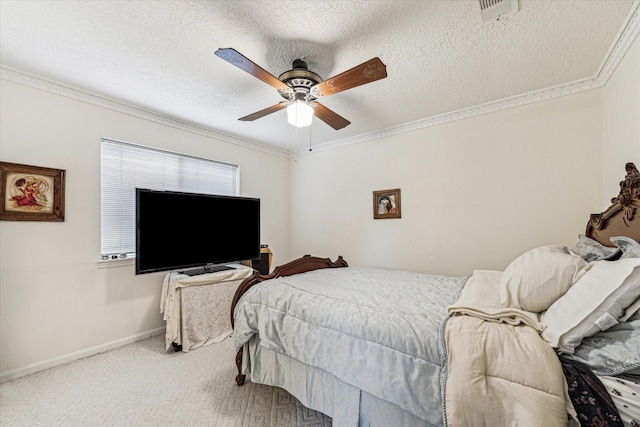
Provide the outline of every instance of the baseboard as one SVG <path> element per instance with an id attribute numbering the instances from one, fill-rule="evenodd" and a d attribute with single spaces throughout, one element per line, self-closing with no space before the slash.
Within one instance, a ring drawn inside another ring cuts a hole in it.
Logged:
<path id="1" fill-rule="evenodd" d="M 153 336 L 165 333 L 165 327 L 161 327 L 131 336 L 72 353 L 52 359 L 30 365 L 26 367 L 13 370 L 0 374 L 0 383 L 2 383 L 53 367 L 74 361 L 119 347 Z"/>

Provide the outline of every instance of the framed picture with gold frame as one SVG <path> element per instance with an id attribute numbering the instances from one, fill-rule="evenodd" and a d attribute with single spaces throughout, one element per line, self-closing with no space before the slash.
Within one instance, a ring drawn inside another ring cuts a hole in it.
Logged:
<path id="1" fill-rule="evenodd" d="M 27 221 L 64 221 L 65 209 L 65 170 L 11 163 L 0 162 L 0 220 Z"/>
<path id="2" fill-rule="evenodd" d="M 373 191 L 373 215 L 374 219 L 382 219 L 401 218 L 401 189 L 391 189 L 389 190 Z"/>

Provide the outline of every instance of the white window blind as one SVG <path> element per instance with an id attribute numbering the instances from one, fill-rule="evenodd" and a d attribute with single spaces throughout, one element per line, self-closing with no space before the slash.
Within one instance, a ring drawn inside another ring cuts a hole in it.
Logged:
<path id="1" fill-rule="evenodd" d="M 238 166 L 169 152 L 107 139 L 101 139 L 101 253 L 103 258 L 135 254 L 135 223 L 136 209 L 135 188 L 227 195 L 238 195 Z"/>

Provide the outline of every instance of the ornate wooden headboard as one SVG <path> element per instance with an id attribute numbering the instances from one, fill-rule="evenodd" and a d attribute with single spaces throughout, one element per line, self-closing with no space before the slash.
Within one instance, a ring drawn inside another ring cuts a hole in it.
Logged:
<path id="1" fill-rule="evenodd" d="M 633 163 L 627 163 L 625 167 L 626 171 L 626 175 L 624 180 L 620 182 L 620 191 L 619 195 L 611 200 L 612 205 L 608 209 L 601 213 L 597 214 L 592 214 L 587 226 L 585 235 L 608 247 L 614 247 L 613 243 L 608 238 L 618 236 L 628 236 L 640 242 L 640 173 Z"/>

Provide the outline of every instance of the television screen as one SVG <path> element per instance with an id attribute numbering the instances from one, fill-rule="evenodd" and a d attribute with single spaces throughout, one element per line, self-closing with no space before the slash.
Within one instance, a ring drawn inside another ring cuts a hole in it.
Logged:
<path id="1" fill-rule="evenodd" d="M 229 267 L 216 268 L 212 267 L 220 264 L 260 258 L 260 199 L 250 198 L 142 189 L 136 189 L 136 274 L 199 267 L 203 268 L 183 271 L 191 275 L 224 269 Z"/>

